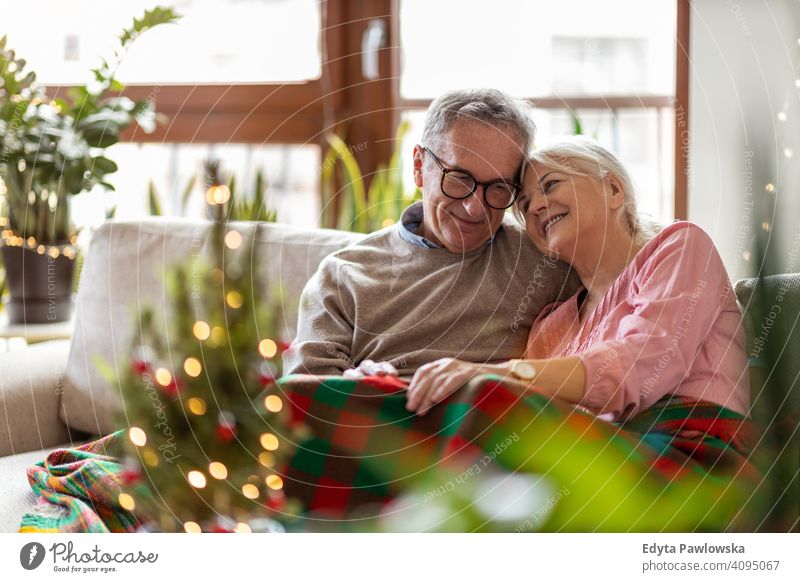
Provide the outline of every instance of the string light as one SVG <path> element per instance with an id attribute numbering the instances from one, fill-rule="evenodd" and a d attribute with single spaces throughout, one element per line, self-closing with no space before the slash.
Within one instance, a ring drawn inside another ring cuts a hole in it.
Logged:
<path id="1" fill-rule="evenodd" d="M 259 497 L 259 491 L 258 487 L 249 483 L 242 486 L 242 491 L 245 497 L 251 499 L 255 499 Z"/>
<path id="2" fill-rule="evenodd" d="M 282 409 L 283 405 L 282 400 L 275 394 L 266 396 L 264 403 L 266 410 L 270 412 L 277 413 Z"/>
<path id="3" fill-rule="evenodd" d="M 26 247 L 36 251 L 39 254 L 45 254 L 45 252 L 54 259 L 63 254 L 68 260 L 74 260 L 77 256 L 78 252 L 75 246 L 77 239 L 74 235 L 68 244 L 45 244 L 40 242 L 33 236 L 29 236 L 25 239 L 15 234 L 13 230 L 6 228 L 0 233 L 4 246 L 17 247 Z M 6 227 L 9 220 L 5 217 L 0 217 L 0 226 Z"/>
<path id="4" fill-rule="evenodd" d="M 765 221 L 766 222 L 762 222 L 761 226 L 764 231 L 770 231 L 771 225 L 770 227 L 770 223 Z"/>
<path id="5" fill-rule="evenodd" d="M 227 233 L 225 237 L 225 243 L 228 248 L 232 250 L 238 249 L 241 244 L 242 240 L 241 234 L 237 231 L 233 230 Z"/>
<path id="6" fill-rule="evenodd" d="M 264 339 L 259 342 L 258 350 L 260 354 L 265 358 L 270 358 L 274 357 L 277 353 L 278 349 L 277 343 L 271 339 Z"/>
<path id="7" fill-rule="evenodd" d="M 118 501 L 120 506 L 124 509 L 128 511 L 133 511 L 135 507 L 135 501 L 132 496 L 126 493 L 120 493 L 118 497 Z"/>
<path id="8" fill-rule="evenodd" d="M 199 320 L 193 326 L 193 335 L 198 339 L 203 341 L 209 338 L 210 332 L 210 327 L 205 321 Z"/>
<path id="9" fill-rule="evenodd" d="M 139 447 L 143 447 L 147 441 L 147 437 L 145 431 L 138 427 L 132 427 L 129 431 L 129 437 L 131 441 L 135 446 Z"/>
<path id="10" fill-rule="evenodd" d="M 169 386 L 172 380 L 172 376 L 169 371 L 164 368 L 158 368 L 155 373 L 155 378 L 157 383 L 164 387 Z"/>
<path id="11" fill-rule="evenodd" d="M 775 187 L 774 184 L 770 183 L 767 183 L 765 187 L 765 191 L 769 193 L 771 193 L 775 191 Z"/>
<path id="12" fill-rule="evenodd" d="M 783 111 L 782 111 L 777 114 L 777 119 L 782 122 L 788 121 L 787 120 L 787 114 Z"/>
<path id="13" fill-rule="evenodd" d="M 243 303 L 243 299 L 242 295 L 238 291 L 232 290 L 227 293 L 226 297 L 226 301 L 229 306 L 234 309 L 237 309 L 241 307 Z"/>
<path id="14" fill-rule="evenodd" d="M 785 157 L 788 158 L 792 158 L 793 156 L 793 151 L 792 149 L 787 147 L 786 149 L 785 147 L 783 152 Z"/>
<path id="15" fill-rule="evenodd" d="M 206 486 L 207 482 L 205 475 L 201 472 L 197 470 L 192 470 L 187 474 L 187 478 L 190 484 L 194 487 L 200 489 L 204 488 Z"/>
<path id="16" fill-rule="evenodd" d="M 187 375 L 191 377 L 195 378 L 199 376 L 202 370 L 201 364 L 199 360 L 193 357 L 188 357 L 184 363 L 184 369 Z"/>
<path id="17" fill-rule="evenodd" d="M 226 336 L 225 330 L 219 326 L 215 326 L 211 329 L 210 336 L 211 334 L 211 339 L 216 345 L 221 345 L 225 342 Z"/>
<path id="18" fill-rule="evenodd" d="M 260 465 L 261 463 L 264 467 L 271 468 L 275 465 L 275 458 L 273 454 L 265 451 L 265 452 L 260 453 L 258 458 Z"/>
<path id="19" fill-rule="evenodd" d="M 201 398 L 197 397 L 192 397 L 187 400 L 187 405 L 190 411 L 197 416 L 201 416 L 205 414 L 207 410 L 207 406 L 205 401 Z"/>
<path id="20" fill-rule="evenodd" d="M 260 442 L 263 448 L 269 451 L 274 451 L 278 449 L 279 443 L 278 438 L 274 434 L 270 433 L 263 433 L 260 437 Z"/>
<path id="21" fill-rule="evenodd" d="M 209 473 L 212 477 L 216 479 L 221 480 L 226 478 L 228 474 L 227 467 L 223 463 L 214 461 L 209 464 Z"/>
<path id="22" fill-rule="evenodd" d="M 159 464 L 159 458 L 157 454 L 153 450 L 149 449 L 144 449 L 142 452 L 142 458 L 147 465 L 151 467 L 157 467 Z"/>
<path id="23" fill-rule="evenodd" d="M 207 202 L 211 205 L 221 205 L 227 203 L 230 198 L 230 191 L 228 187 L 224 185 L 216 185 L 211 187 L 207 190 L 206 197 Z"/>
<path id="24" fill-rule="evenodd" d="M 186 533 L 201 533 L 201 527 L 197 523 L 192 521 L 184 522 L 184 529 Z"/>
<path id="25" fill-rule="evenodd" d="M 252 533 L 251 527 L 244 523 L 239 522 L 235 527 L 234 530 L 235 533 Z"/>
<path id="26" fill-rule="evenodd" d="M 283 481 L 281 477 L 273 474 L 268 476 L 265 481 L 267 486 L 271 489 L 278 490 L 282 489 L 283 485 Z"/>

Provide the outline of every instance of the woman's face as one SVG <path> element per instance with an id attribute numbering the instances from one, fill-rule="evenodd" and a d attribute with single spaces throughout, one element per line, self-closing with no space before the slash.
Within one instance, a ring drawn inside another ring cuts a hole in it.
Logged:
<path id="1" fill-rule="evenodd" d="M 522 190 L 517 202 L 518 208 L 525 217 L 527 234 L 532 241 L 543 253 L 557 253 L 560 259 L 571 263 L 585 249 L 595 250 L 603 243 L 609 227 L 609 219 L 624 202 L 618 182 L 614 178 L 601 180 L 590 177 L 570 174 L 549 168 L 535 161 L 526 167 Z"/>

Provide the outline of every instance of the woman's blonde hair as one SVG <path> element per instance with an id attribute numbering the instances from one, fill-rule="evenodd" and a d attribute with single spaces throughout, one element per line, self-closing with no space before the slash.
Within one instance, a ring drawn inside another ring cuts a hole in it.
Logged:
<path id="1" fill-rule="evenodd" d="M 624 195 L 623 215 L 635 242 L 640 245 L 644 243 L 660 231 L 662 226 L 651 218 L 642 216 L 638 211 L 634 186 L 629 174 L 623 165 L 611 152 L 594 141 L 582 136 L 576 136 L 569 138 L 565 138 L 541 148 L 535 149 L 529 157 L 527 165 L 536 162 L 550 169 L 573 175 L 584 176 L 602 180 L 609 176 L 615 177 L 622 187 Z M 514 214 L 524 223 L 524 218 L 515 205 Z"/>

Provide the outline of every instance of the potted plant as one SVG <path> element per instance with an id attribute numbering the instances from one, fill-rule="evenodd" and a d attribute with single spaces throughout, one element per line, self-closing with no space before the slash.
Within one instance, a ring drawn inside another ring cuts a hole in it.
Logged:
<path id="1" fill-rule="evenodd" d="M 16 323 L 62 322 L 70 317 L 72 280 L 74 273 L 76 233 L 70 221 L 69 197 L 99 186 L 113 191 L 106 177 L 117 170 L 117 165 L 105 155 L 106 148 L 118 142 L 122 132 L 135 121 L 148 134 L 156 128 L 157 116 L 151 100 L 134 101 L 119 94 L 123 87 L 114 75 L 129 45 L 148 29 L 178 19 L 172 9 L 159 7 L 147 11 L 120 34 L 118 47 L 110 60 L 103 59 L 99 67 L 92 69 L 91 83 L 70 89 L 66 98 L 50 99 L 42 88 L 37 85 L 35 72 L 26 72 L 24 59 L 18 58 L 13 50 L 6 47 L 7 37 L 0 38 L 0 199 L 4 202 L 0 219 L 3 258 L 11 297 L 7 306 L 9 320 Z"/>

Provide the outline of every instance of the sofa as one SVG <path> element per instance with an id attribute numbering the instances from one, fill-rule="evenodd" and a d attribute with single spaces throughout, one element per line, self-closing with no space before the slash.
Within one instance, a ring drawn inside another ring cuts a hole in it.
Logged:
<path id="1" fill-rule="evenodd" d="M 150 304 L 165 320 L 171 316 L 164 300 L 163 273 L 167 265 L 194 260 L 208 253 L 211 222 L 185 219 L 152 218 L 134 222 L 107 222 L 94 232 L 85 260 L 76 299 L 74 336 L 70 340 L 52 341 L 33 345 L 24 350 L 0 354 L 0 487 L 0 532 L 13 532 L 35 500 L 26 479 L 26 469 L 57 447 L 74 445 L 115 430 L 116 391 L 99 375 L 94 364 L 99 358 L 113 366 L 122 365 L 134 330 L 134 317 L 139 305 Z M 257 242 L 263 266 L 264 290 L 275 289 L 274 281 L 281 281 L 282 295 L 281 323 L 288 337 L 293 336 L 300 292 L 325 255 L 359 240 L 364 235 L 323 229 L 307 230 L 276 224 L 232 223 L 237 229 Z M 768 279 L 764 292 L 754 294 L 754 280 L 739 282 L 736 292 L 745 311 L 750 342 L 763 340 L 778 348 L 787 346 L 787 338 L 792 338 L 794 349 L 784 349 L 781 356 L 791 368 L 785 396 L 766 393 L 758 382 L 754 397 L 763 410 L 756 418 L 774 419 L 777 409 L 797 409 L 798 399 L 797 349 L 800 326 L 796 321 L 800 299 L 800 274 Z M 787 444 L 781 450 L 786 459 L 788 480 L 784 504 L 796 511 L 800 497 L 797 461 L 800 456 L 800 437 L 796 428 L 787 428 L 781 433 Z M 754 311 L 755 305 L 769 305 L 757 297 L 779 297 L 783 308 L 779 319 L 770 323 L 771 338 L 762 339 L 764 313 Z"/>

